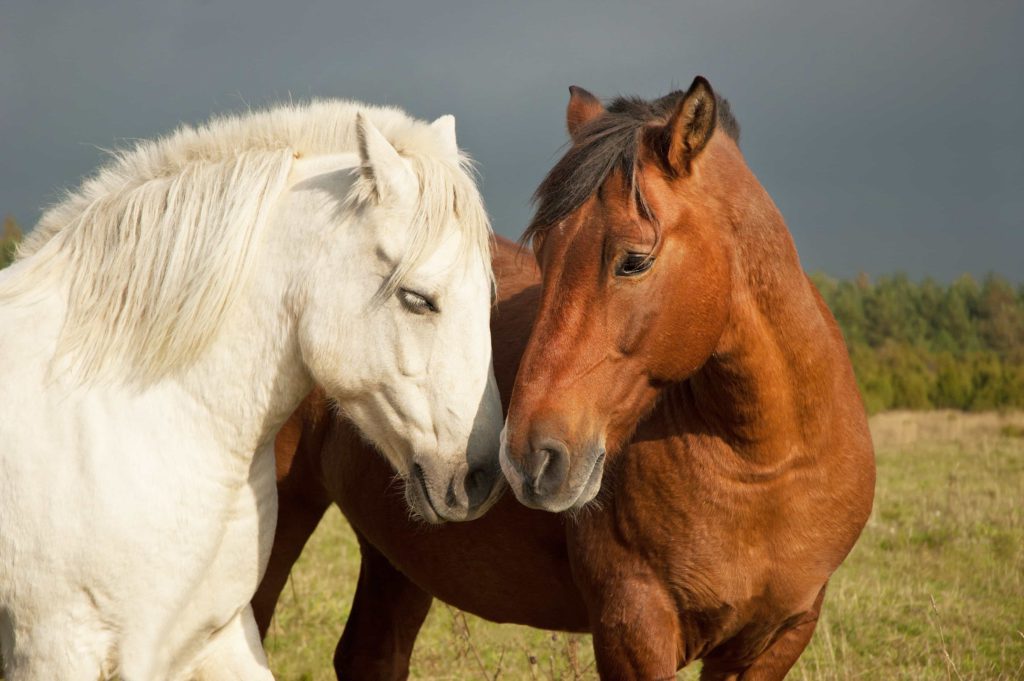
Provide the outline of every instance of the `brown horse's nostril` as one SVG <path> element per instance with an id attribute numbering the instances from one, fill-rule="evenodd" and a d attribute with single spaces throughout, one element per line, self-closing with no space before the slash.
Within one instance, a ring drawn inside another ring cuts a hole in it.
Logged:
<path id="1" fill-rule="evenodd" d="M 544 497 L 556 493 L 563 485 L 568 475 L 569 467 L 569 453 L 567 447 L 561 442 L 554 440 L 545 440 L 535 449 L 527 455 L 524 473 L 524 487 L 537 497 Z"/>

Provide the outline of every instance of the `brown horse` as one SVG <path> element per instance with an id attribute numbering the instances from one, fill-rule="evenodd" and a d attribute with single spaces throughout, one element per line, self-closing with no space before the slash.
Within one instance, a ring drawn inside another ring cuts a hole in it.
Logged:
<path id="1" fill-rule="evenodd" d="M 599 672 L 606 679 L 667 678 L 695 659 L 703 659 L 702 679 L 782 679 L 811 638 L 830 575 L 849 552 L 868 517 L 873 496 L 874 460 L 866 419 L 839 330 L 802 270 L 782 217 L 744 162 L 737 144 L 738 129 L 725 104 L 700 77 L 690 88 L 655 101 L 617 100 L 606 110 L 591 94 L 573 87 L 567 117 L 573 145 L 538 189 L 539 209 L 529 231 L 542 279 L 504 243 L 495 255 L 501 295 L 492 322 L 496 374 L 504 396 L 513 382 L 501 462 L 517 497 L 527 505 L 546 510 L 580 509 L 561 515 L 527 509 L 507 496 L 487 516 L 471 523 L 432 527 L 411 522 L 398 499 L 386 499 L 391 474 L 343 421 L 306 414 L 294 462 L 286 442 L 281 446 L 281 521 L 268 575 L 253 605 L 264 628 L 292 563 L 331 499 L 337 501 L 361 539 L 363 561 L 355 603 L 334 660 L 340 678 L 405 678 L 413 643 L 433 595 L 487 619 L 593 633 Z"/>

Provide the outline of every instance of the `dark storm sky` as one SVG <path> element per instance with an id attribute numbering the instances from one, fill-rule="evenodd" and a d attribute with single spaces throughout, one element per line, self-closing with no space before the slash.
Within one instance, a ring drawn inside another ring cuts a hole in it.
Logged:
<path id="1" fill-rule="evenodd" d="M 689 84 L 694 74 L 704 74 L 730 100 L 743 128 L 743 147 L 748 161 L 784 212 L 806 268 L 846 277 L 862 270 L 874 275 L 898 270 L 948 280 L 963 272 L 998 271 L 1020 282 L 1024 275 L 1024 2 L 782 0 L 771 2 L 452 2 L 169 0 L 158 2 L 66 2 L 6 0 L 0 2 L 0 213 L 12 213 L 24 226 L 104 158 L 101 150 L 170 130 L 179 122 L 200 122 L 212 113 L 313 96 L 334 96 L 398 105 L 423 118 L 455 113 L 460 143 L 479 161 L 485 198 L 499 233 L 517 237 L 530 217 L 529 197 L 563 144 L 567 85 L 580 84 L 603 98 L 625 93 L 652 97 Z"/>

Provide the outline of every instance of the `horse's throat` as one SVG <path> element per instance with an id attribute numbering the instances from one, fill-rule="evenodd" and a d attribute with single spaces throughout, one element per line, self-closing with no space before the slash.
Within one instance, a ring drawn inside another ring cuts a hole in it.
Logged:
<path id="1" fill-rule="evenodd" d="M 775 466 L 783 459 L 807 450 L 820 434 L 822 420 L 830 417 L 832 396 L 828 392 L 832 336 L 827 332 L 825 323 L 805 289 L 796 287 L 789 295 L 778 297 L 772 309 L 766 310 L 741 299 L 736 304 L 718 349 L 703 367 L 690 381 L 696 413 L 735 450 L 751 460 Z"/>

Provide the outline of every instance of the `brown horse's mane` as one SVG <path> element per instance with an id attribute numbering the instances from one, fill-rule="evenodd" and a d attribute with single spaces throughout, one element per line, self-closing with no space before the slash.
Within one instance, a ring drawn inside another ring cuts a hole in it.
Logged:
<path id="1" fill-rule="evenodd" d="M 535 236 L 569 216 L 600 188 L 610 173 L 617 168 L 634 194 L 638 208 L 646 218 L 655 219 L 635 180 L 642 134 L 650 124 L 666 122 L 686 93 L 680 89 L 655 100 L 646 100 L 635 97 L 618 97 L 608 105 L 606 112 L 584 126 L 578 133 L 571 147 L 546 176 L 532 197 L 537 209 L 536 214 L 520 240 L 526 244 Z M 728 100 L 716 94 L 716 126 L 739 144 L 740 127 L 732 112 Z"/>

